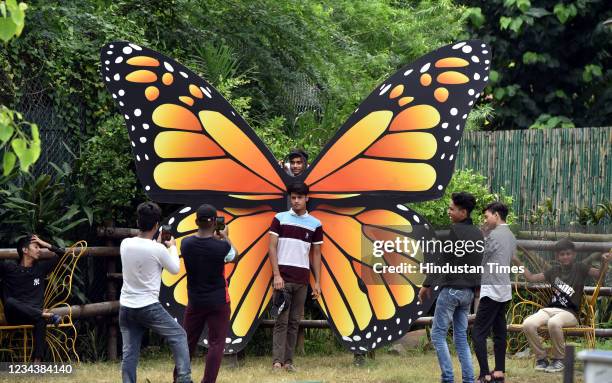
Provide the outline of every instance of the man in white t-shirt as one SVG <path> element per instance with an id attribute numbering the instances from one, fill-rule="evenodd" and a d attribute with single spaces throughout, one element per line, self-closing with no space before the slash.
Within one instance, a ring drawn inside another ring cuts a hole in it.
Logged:
<path id="1" fill-rule="evenodd" d="M 153 239 L 159 228 L 161 209 L 157 204 L 150 202 L 140 203 L 137 209 L 139 233 L 137 237 L 123 239 L 120 249 L 123 277 L 123 284 L 120 297 L 119 321 L 123 342 L 122 379 L 124 383 L 135 383 L 142 336 L 147 330 L 151 329 L 166 339 L 172 351 L 176 366 L 176 383 L 191 382 L 191 368 L 186 333 L 182 327 L 163 307 L 159 301 L 161 274 L 163 267 L 173 274 L 179 273 L 180 263 L 174 237 L 162 245 L 159 237 L 156 243 Z"/>

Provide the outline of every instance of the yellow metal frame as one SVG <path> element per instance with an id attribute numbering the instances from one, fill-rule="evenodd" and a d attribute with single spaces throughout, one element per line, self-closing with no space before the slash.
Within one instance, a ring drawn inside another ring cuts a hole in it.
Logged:
<path id="1" fill-rule="evenodd" d="M 71 295 L 73 275 L 78 261 L 87 248 L 87 242 L 79 241 L 68 249 L 61 258 L 49 277 L 44 297 L 44 308 L 52 311 L 63 306 L 69 313 L 63 317 L 61 322 L 58 326 L 52 325 L 47 325 L 46 341 L 52 356 L 52 361 L 56 363 L 62 362 L 79 363 L 80 359 L 76 351 L 77 331 L 73 323 L 71 306 L 67 302 Z M 32 325 L 5 325 L 0 325 L 0 352 L 8 353 L 12 362 L 29 362 L 33 348 Z M 0 313 L 4 311 L 0 301 Z"/>
<path id="2" fill-rule="evenodd" d="M 548 285 L 542 285 L 531 286 L 527 282 L 525 290 L 528 293 L 522 293 L 517 282 L 515 285 L 515 292 L 518 299 L 518 303 L 513 304 L 511 310 L 511 322 L 509 326 L 511 328 L 522 330 L 523 326 L 522 324 L 525 319 L 539 309 L 543 308 L 545 303 L 549 302 L 552 295 L 552 291 Z M 567 327 L 563 328 L 564 333 L 581 333 L 575 336 L 584 336 L 586 343 L 589 348 L 595 348 L 595 330 L 596 326 L 595 319 L 596 304 L 600 289 L 604 279 L 607 261 L 602 261 L 600 269 L 600 273 L 593 293 L 589 298 L 585 293 L 581 303 L 581 310 L 579 314 L 579 325 L 571 327 Z M 508 349 L 522 349 L 527 345 L 527 341 L 522 337 L 515 337 L 508 344 Z M 542 266 L 530 253 L 525 251 L 525 255 L 532 264 L 539 268 L 538 272 L 542 272 Z M 544 338 L 548 337 L 548 330 L 546 326 L 543 326 L 538 329 L 538 334 Z M 515 280 L 518 282 L 518 273 Z M 535 290 L 534 287 L 540 287 Z"/>

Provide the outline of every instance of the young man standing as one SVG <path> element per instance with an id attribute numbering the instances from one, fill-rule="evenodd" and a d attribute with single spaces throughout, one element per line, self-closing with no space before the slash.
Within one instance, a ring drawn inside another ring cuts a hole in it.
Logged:
<path id="1" fill-rule="evenodd" d="M 194 355 L 198 341 L 206 324 L 208 328 L 208 351 L 206 357 L 204 378 L 201 383 L 215 383 L 221 365 L 230 316 L 230 301 L 225 274 L 225 262 L 237 262 L 236 253 L 228 237 L 228 226 L 221 230 L 216 230 L 215 222 L 217 215 L 217 210 L 212 205 L 204 204 L 199 207 L 196 212 L 196 222 L 199 231 L 194 235 L 186 238 L 181 242 L 181 253 L 184 260 L 187 277 L 188 304 L 184 314 L 183 326 L 186 330 L 190 357 Z"/>
<path id="2" fill-rule="evenodd" d="M 478 382 L 504 382 L 506 342 L 507 329 L 506 324 L 506 307 L 512 296 L 509 272 L 505 272 L 509 267 L 516 252 L 516 239 L 506 223 L 508 208 L 500 202 L 493 202 L 484 209 L 486 230 L 490 232 L 485 239 L 485 246 L 483 260 L 483 271 L 480 294 L 480 299 L 472 334 L 474 349 L 480 368 Z M 493 373 L 489 369 L 487 355 L 486 338 L 493 329 L 495 365 Z M 497 269 L 503 266 L 507 269 Z"/>
<path id="3" fill-rule="evenodd" d="M 454 383 L 453 366 L 446 338 L 450 324 L 453 324 L 453 337 L 457 353 L 462 369 L 462 383 L 473 383 L 474 375 L 470 349 L 467 338 L 468 316 L 474 296 L 474 289 L 480 285 L 480 274 L 428 274 L 419 293 L 420 302 L 431 296 L 431 286 L 439 286 L 440 292 L 437 299 L 431 333 L 431 339 L 436 351 L 441 372 L 441 383 Z M 443 253 L 435 263 L 439 265 L 448 264 L 454 266 L 471 266 L 476 267 L 481 265 L 483 240 L 482 233 L 472 222 L 470 215 L 476 204 L 475 198 L 471 194 L 464 192 L 452 193 L 452 199 L 449 205 L 448 214 L 452 222 L 447 240 L 453 241 L 455 249 L 465 249 L 468 242 L 474 243 L 470 247 L 473 251 L 459 254 L 451 253 Z"/>
<path id="4" fill-rule="evenodd" d="M 578 315 L 584 288 L 584 282 L 587 276 L 598 278 L 600 274 L 600 270 L 584 263 L 575 261 L 576 254 L 573 242 L 565 238 L 558 241 L 555 246 L 557 264 L 543 273 L 533 274 L 525 267 L 525 276 L 528 282 L 547 282 L 552 286 L 553 294 L 547 307 L 540 309 L 534 314 L 526 318 L 523 323 L 523 330 L 536 357 L 536 365 L 534 369 L 549 372 L 558 372 L 563 371 L 564 367 L 563 361 L 565 348 L 565 342 L 562 328 L 578 325 Z M 539 326 L 547 326 L 552 344 L 552 360 L 549 365 L 546 351 L 538 334 Z M 603 274 L 607 271 L 607 263 L 612 257 L 612 253 L 606 253 L 602 255 L 603 267 Z"/>
<path id="5" fill-rule="evenodd" d="M 57 264 L 59 257 L 48 260 L 39 260 L 41 248 L 45 248 L 55 253 L 59 256 L 63 255 L 64 250 L 53 246 L 34 235 L 27 235 L 18 241 L 17 248 L 19 259 L 18 263 L 10 262 L 0 262 L 0 278 L 2 282 L 2 298 L 5 316 L 8 323 L 13 325 L 30 324 L 34 325 L 33 332 L 34 344 L 31 358 L 33 362 L 42 362 L 46 349 L 46 332 L 47 320 L 57 325 L 62 318 L 43 309 L 45 286 L 45 279 Z"/>
<path id="6" fill-rule="evenodd" d="M 154 235 L 158 232 L 161 215 L 161 210 L 157 204 L 150 202 L 143 202 L 137 208 L 137 222 L 139 233 L 137 237 L 123 239 L 120 250 L 122 264 L 123 282 L 120 298 L 119 321 L 123 342 L 122 379 L 124 383 L 135 383 L 137 379 L 137 367 L 142 337 L 145 331 L 151 329 L 166 339 L 172 351 L 176 365 L 177 383 L 191 382 L 190 360 L 185 331 L 162 306 L 159 301 L 159 296 L 162 268 L 166 269 L 173 274 L 177 274 L 181 268 L 174 238 L 165 242 L 165 246 L 160 243 L 162 236 L 158 236 L 158 242 L 153 241 Z"/>
<path id="7" fill-rule="evenodd" d="M 273 272 L 274 301 L 284 297 L 284 309 L 276 318 L 273 334 L 273 369 L 280 369 L 284 367 L 287 371 L 294 371 L 293 360 L 293 354 L 297 338 L 299 323 L 302 316 L 308 288 L 310 272 L 310 255 L 312 246 L 312 271 L 314 275 L 315 283 L 312 293 L 313 299 L 318 299 L 320 291 L 321 245 L 323 241 L 322 225 L 319 220 L 309 215 L 306 209 L 306 204 L 308 200 L 308 187 L 303 183 L 296 183 L 289 186 L 288 190 L 290 197 L 291 210 L 276 214 L 270 229 L 270 239 L 269 256 Z"/>

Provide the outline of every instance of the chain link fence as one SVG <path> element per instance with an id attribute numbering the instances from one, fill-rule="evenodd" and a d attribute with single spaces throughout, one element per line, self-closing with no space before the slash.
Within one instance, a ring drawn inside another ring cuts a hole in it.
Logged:
<path id="1" fill-rule="evenodd" d="M 39 128 L 41 143 L 41 155 L 32 170 L 33 175 L 37 176 L 41 174 L 53 174 L 54 170 L 50 164 L 53 163 L 60 166 L 64 163 L 72 165 L 74 158 L 66 148 L 64 144 L 68 145 L 72 150 L 77 143 L 76 138 L 80 132 L 70 132 L 62 122 L 53 103 L 52 99 L 48 96 L 48 92 L 40 78 L 34 78 L 29 80 L 22 89 L 24 93 L 17 102 L 15 110 L 23 114 L 25 120 L 37 124 Z M 73 105 L 78 105 L 81 114 L 83 112 L 83 105 L 77 100 L 73 100 Z"/>

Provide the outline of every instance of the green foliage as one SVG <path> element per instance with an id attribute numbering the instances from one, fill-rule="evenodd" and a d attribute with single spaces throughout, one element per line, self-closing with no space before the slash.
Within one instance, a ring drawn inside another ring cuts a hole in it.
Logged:
<path id="1" fill-rule="evenodd" d="M 40 149 L 41 142 L 37 125 L 24 121 L 22 115 L 0 104 L 0 153 L 2 153 L 2 173 L 3 177 L 8 177 L 13 170 L 18 158 L 19 162 L 19 169 L 23 172 L 27 172 L 31 166 L 36 162 L 40 155 L 41 147 Z M 27 130 L 31 133 L 28 135 Z"/>
<path id="2" fill-rule="evenodd" d="M 490 102 L 496 113 L 487 129 L 560 128 L 578 126 L 607 126 L 612 118 L 612 69 L 609 64 L 609 53 L 612 47 L 612 28 L 603 26 L 602 22 L 612 17 L 612 10 L 608 0 L 545 0 L 536 2 L 527 0 L 493 0 L 485 2 L 473 0 L 458 1 L 467 7 L 464 13 L 470 36 L 483 39 L 492 46 L 493 60 L 491 67 L 490 84 L 484 92 L 495 96 Z"/>
<path id="3" fill-rule="evenodd" d="M 573 122 L 568 117 L 564 116 L 552 116 L 548 114 L 541 114 L 533 124 L 528 129 L 541 129 L 564 128 L 574 128 L 575 126 Z"/>
<path id="4" fill-rule="evenodd" d="M 85 213 L 80 206 L 74 203 L 66 203 L 67 178 L 71 171 L 65 164 L 64 167 L 54 175 L 45 174 L 35 177 L 28 173 L 24 173 L 18 178 L 13 180 L 7 184 L 6 188 L 0 189 L 0 242 L 13 243 L 27 233 L 35 233 L 44 238 L 51 238 L 53 242 L 61 246 L 66 246 L 66 236 L 70 231 L 88 220 Z"/>
<path id="5" fill-rule="evenodd" d="M 598 225 L 603 224 L 612 224 L 612 202 L 608 201 L 603 202 L 598 204 L 594 207 L 576 207 L 575 210 L 577 218 L 577 222 L 581 225 L 586 226 Z"/>
<path id="6" fill-rule="evenodd" d="M 453 193 L 462 191 L 470 193 L 476 198 L 476 206 L 473 211 L 471 216 L 475 224 L 479 225 L 483 222 L 484 218 L 482 211 L 488 204 L 495 201 L 499 201 L 511 207 L 513 200 L 512 196 L 508 196 L 503 188 L 497 193 L 492 193 L 486 183 L 486 177 L 475 172 L 469 169 L 455 171 L 453 176 L 442 197 L 437 200 L 423 202 L 407 205 L 423 216 L 436 228 L 440 228 L 449 226 L 451 222 L 447 214 L 447 210 Z M 507 218 L 507 222 L 511 224 L 515 222 L 516 218 L 515 214 L 511 211 Z"/>
<path id="7" fill-rule="evenodd" d="M 118 225 L 131 223 L 135 202 L 145 199 L 141 189 L 138 185 L 134 170 L 134 160 L 131 152 L 127 130 L 121 117 L 115 116 L 102 124 L 99 128 L 96 136 L 92 137 L 85 143 L 78 162 L 79 180 L 79 187 L 87 189 L 90 197 L 95 223 L 102 224 L 108 220 L 112 220 Z"/>
<path id="8" fill-rule="evenodd" d="M 536 207 L 529 212 L 528 221 L 530 225 L 537 225 L 543 227 L 555 227 L 559 224 L 560 210 L 555 208 L 554 207 L 553 202 L 551 198 L 548 198 L 543 201 Z"/>
<path id="9" fill-rule="evenodd" d="M 455 40 L 461 28 L 461 15 L 451 1 L 388 2 L 382 0 L 363 2 L 340 0 L 325 3 L 264 0 L 251 1 L 185 0 L 136 2 L 125 0 L 76 0 L 69 2 L 53 0 L 31 2 L 27 24 L 21 39 L 14 41 L 0 56 L 0 72 L 5 74 L 0 82 L 0 92 L 6 104 L 15 105 L 28 92 L 21 86 L 36 75 L 65 129 L 85 140 L 94 134 L 98 125 L 117 112 L 100 79 L 98 59 L 100 46 L 111 40 L 129 40 L 158 50 L 190 66 L 221 90 L 224 85 L 231 87 L 232 100 L 251 125 L 263 129 L 278 128 L 277 133 L 299 142 L 307 142 L 311 130 L 322 129 L 316 135 L 329 138 L 349 116 L 355 108 L 383 79 L 401 66 L 436 47 Z M 305 88 L 317 89 L 315 94 L 304 92 Z M 312 111 L 312 116 L 301 115 Z"/>
<path id="10" fill-rule="evenodd" d="M 4 41 L 4 43 L 8 43 L 12 38 L 20 36 L 25 24 L 25 10 L 27 9 L 27 5 L 23 2 L 19 3 L 15 0 L 0 1 L 0 40 Z"/>

